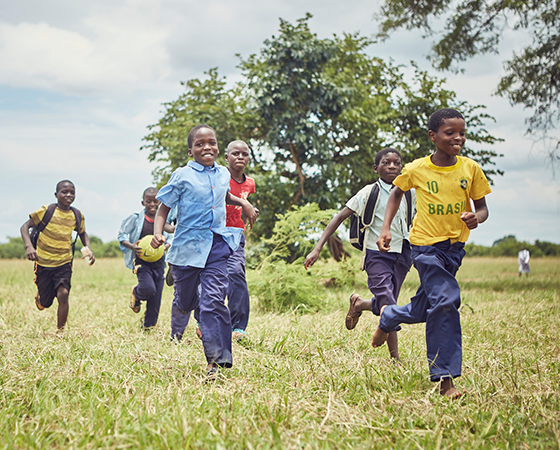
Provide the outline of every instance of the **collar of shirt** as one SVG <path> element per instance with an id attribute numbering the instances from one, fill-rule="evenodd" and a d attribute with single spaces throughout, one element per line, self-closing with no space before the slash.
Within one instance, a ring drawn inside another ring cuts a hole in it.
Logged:
<path id="1" fill-rule="evenodd" d="M 209 171 L 216 168 L 215 164 L 212 166 L 204 166 L 197 162 L 193 160 L 191 160 L 186 164 L 190 167 L 199 172 L 208 171 Z"/>

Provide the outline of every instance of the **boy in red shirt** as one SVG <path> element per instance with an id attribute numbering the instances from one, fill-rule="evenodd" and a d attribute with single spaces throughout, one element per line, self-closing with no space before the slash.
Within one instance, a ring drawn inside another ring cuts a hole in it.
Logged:
<path id="1" fill-rule="evenodd" d="M 244 338 L 249 316 L 250 306 L 250 299 L 245 274 L 245 235 L 243 234 L 238 248 L 228 259 L 227 266 L 229 285 L 227 294 L 232 326 L 232 338 L 238 341 Z M 237 140 L 230 143 L 226 150 L 225 157 L 231 177 L 230 184 L 230 193 L 235 196 L 246 200 L 250 194 L 255 193 L 255 183 L 253 179 L 245 175 L 244 171 L 250 160 L 250 154 L 248 146 L 244 141 Z M 226 226 L 245 229 L 245 224 L 242 217 L 242 207 L 233 205 L 226 205 Z"/>

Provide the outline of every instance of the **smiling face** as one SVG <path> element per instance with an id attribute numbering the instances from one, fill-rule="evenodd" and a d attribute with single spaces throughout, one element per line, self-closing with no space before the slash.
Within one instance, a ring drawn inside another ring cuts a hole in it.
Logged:
<path id="1" fill-rule="evenodd" d="M 436 151 L 433 157 L 439 160 L 444 160 L 455 161 L 466 141 L 465 130 L 465 121 L 460 118 L 449 118 L 444 120 L 442 124 L 437 131 L 429 130 L 429 138 L 436 144 Z"/>
<path id="2" fill-rule="evenodd" d="M 401 173 L 402 167 L 402 160 L 398 153 L 389 152 L 382 156 L 379 165 L 374 165 L 374 171 L 379 174 L 381 180 L 388 184 L 392 184 L 395 178 Z"/>
<path id="3" fill-rule="evenodd" d="M 66 181 L 60 182 L 57 186 L 57 192 L 54 194 L 57 200 L 57 204 L 60 209 L 67 210 L 69 209 L 75 198 L 75 187 L 71 182 Z"/>
<path id="4" fill-rule="evenodd" d="M 248 146 L 243 142 L 239 141 L 229 145 L 225 155 L 225 159 L 231 169 L 237 172 L 243 172 L 250 160 L 250 155 Z"/>
<path id="5" fill-rule="evenodd" d="M 197 130 L 194 136 L 191 149 L 189 147 L 188 155 L 193 157 L 195 161 L 204 166 L 213 166 L 219 152 L 216 135 L 213 130 L 204 127 Z"/>
<path id="6" fill-rule="evenodd" d="M 149 217 L 154 217 L 157 212 L 158 206 L 159 208 L 160 201 L 155 198 L 158 192 L 156 189 L 149 189 L 145 191 L 143 198 L 142 204 L 145 208 L 146 212 Z"/>

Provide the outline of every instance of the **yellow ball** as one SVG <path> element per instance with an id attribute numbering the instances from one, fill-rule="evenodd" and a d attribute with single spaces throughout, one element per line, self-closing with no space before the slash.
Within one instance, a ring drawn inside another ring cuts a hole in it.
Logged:
<path id="1" fill-rule="evenodd" d="M 146 235 L 137 244 L 142 250 L 140 258 L 147 262 L 154 262 L 159 260 L 163 256 L 165 251 L 163 245 L 156 249 L 151 246 L 150 243 L 154 235 Z"/>

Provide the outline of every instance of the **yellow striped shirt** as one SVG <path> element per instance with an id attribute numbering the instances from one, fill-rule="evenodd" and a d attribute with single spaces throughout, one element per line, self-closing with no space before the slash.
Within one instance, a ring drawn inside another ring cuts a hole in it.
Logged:
<path id="1" fill-rule="evenodd" d="M 44 267 L 58 267 L 72 261 L 72 253 L 71 249 L 72 237 L 72 233 L 76 226 L 76 220 L 73 210 L 64 211 L 57 207 L 54 212 L 53 216 L 45 228 L 39 235 L 37 243 L 37 251 L 38 259 L 37 264 Z M 49 206 L 47 205 L 30 214 L 30 217 L 33 221 L 35 225 L 39 224 Z M 85 232 L 85 221 L 82 213 L 81 222 L 80 233 Z"/>

